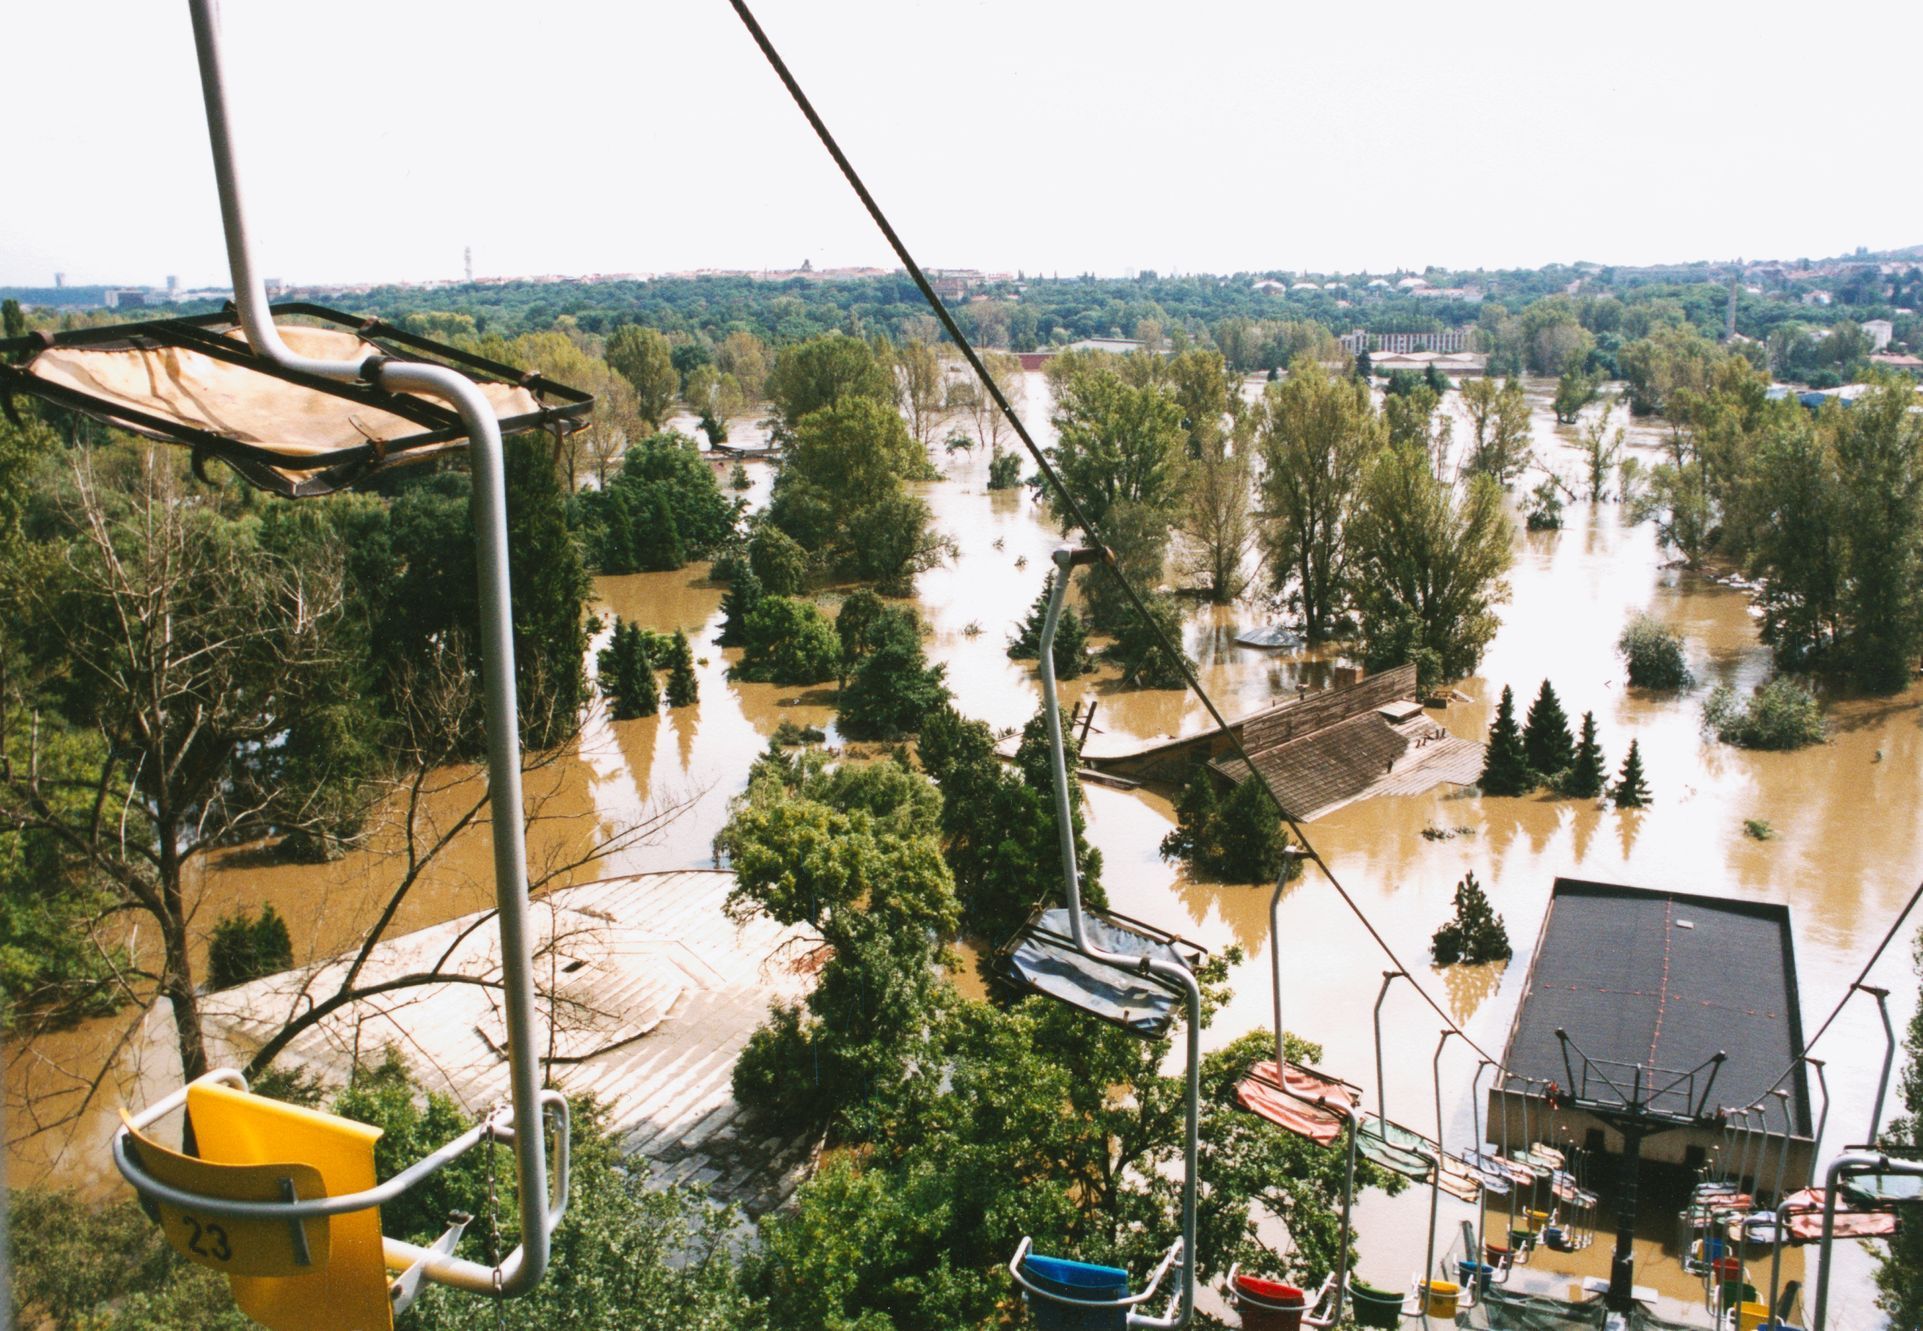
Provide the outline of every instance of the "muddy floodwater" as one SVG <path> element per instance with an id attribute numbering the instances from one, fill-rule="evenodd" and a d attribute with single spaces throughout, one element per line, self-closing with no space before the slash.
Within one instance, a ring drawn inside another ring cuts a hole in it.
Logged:
<path id="1" fill-rule="evenodd" d="M 1420 797 L 1383 797 L 1340 809 L 1307 826 L 1309 838 L 1411 973 L 1486 1050 L 1501 1052 L 1552 881 L 1560 875 L 1782 903 L 1791 907 L 1806 1032 L 1820 1025 L 1923 872 L 1923 692 L 1831 703 L 1829 742 L 1794 754 L 1746 753 L 1706 739 L 1698 724 L 1703 696 L 1717 683 L 1748 690 L 1771 673 L 1745 593 L 1668 564 L 1652 530 L 1607 504 L 1570 504 L 1562 532 L 1527 534 L 1517 516 L 1517 556 L 1499 633 L 1460 701 L 1431 714 L 1456 735 L 1482 740 L 1502 686 L 1514 686 L 1521 708 L 1548 677 L 1573 720 L 1593 710 L 1612 775 L 1633 737 L 1639 742 L 1655 803 L 1639 813 L 1544 797 L 1486 798 L 1445 787 Z M 699 564 L 676 573 L 596 579 L 595 612 L 690 634 L 699 659 L 700 705 L 626 723 L 594 719 L 578 744 L 529 777 L 536 875 L 580 857 L 622 828 L 671 808 L 676 816 L 647 840 L 561 874 L 559 879 L 713 863 L 711 842 L 753 759 L 784 720 L 833 731 L 832 691 L 731 683 L 716 636 L 722 592 Z M 941 455 L 944 479 L 920 487 L 959 555 L 919 580 L 919 607 L 960 709 L 999 727 L 1018 727 L 1038 706 L 1033 670 L 1006 658 L 1005 639 L 1040 590 L 1048 553 L 1060 540 L 1029 491 L 988 493 L 986 449 Z M 1105 853 L 1104 879 L 1115 907 L 1219 949 L 1241 948 L 1232 999 L 1205 1035 L 1210 1047 L 1269 1022 L 1267 887 L 1191 882 L 1156 851 L 1172 820 L 1162 794 L 1089 787 L 1090 835 Z M 168 1037 L 108 1018 L 8 1053 L 10 1179 L 99 1186 L 119 1091 L 104 1094 L 81 1132 L 33 1132 L 123 1038 L 122 1083 L 135 1098 L 172 1076 Z M 1375 1088 L 1370 1012 L 1387 958 L 1327 882 L 1313 874 L 1292 888 L 1283 908 L 1288 1026 L 1322 1045 L 1328 1069 Z M 396 872 L 392 834 L 331 865 L 293 867 L 237 853 L 209 864 L 200 887 L 200 923 L 271 900 L 295 929 L 297 961 L 330 954 L 356 938 Z M 1356 675 L 1340 654 L 1278 653 L 1233 645 L 1235 631 L 1279 618 L 1258 595 L 1232 607 L 1193 607 L 1186 636 L 1205 685 L 1230 717 Z M 1870 1114 L 1883 1040 L 1872 1006 L 1847 1008 L 1815 1052 L 1828 1060 L 1829 1152 L 1862 1138 Z M 1386 1011 L 1385 1088 L 1390 1116 L 1434 1130 L 1430 1065 L 1440 1021 L 1405 985 L 1396 987 Z M 1436 973 L 1426 963 L 1427 937 L 1448 914 L 1454 883 L 1472 870 L 1507 923 L 1517 956 L 1508 966 Z M 1147 740 L 1205 726 L 1201 704 L 1177 691 L 1119 691 L 1109 670 L 1063 685 L 1064 707 L 1093 699 L 1106 744 Z M 1413 1189 L 1393 1200 L 1373 1193 L 1359 1204 L 1363 1277 L 1400 1285 L 1421 1262 L 1429 1200 Z M 485 906 L 492 891 L 485 835 L 460 836 L 400 911 L 398 928 L 418 927 Z M 1629 691 L 1613 643 L 1626 618 L 1644 610 L 1683 636 L 1697 685 L 1679 696 Z M 1443 1060 L 1444 1137 L 1452 1149 L 1468 1145 L 1474 1055 L 1457 1040 Z M 1554 424 L 1547 383 L 1531 383 L 1537 457 L 1577 485 L 1576 430 Z M 1833 1326 L 1875 1326 L 1868 1257 L 1852 1250 L 1839 1262 Z M 1905 1022 L 1917 1001 L 1905 939 L 1872 977 L 1892 989 L 1892 1017 Z M 454 818 L 480 784 L 456 772 L 435 797 L 437 815 Z M 1688 1289 L 1653 1242 L 1638 1278 L 1671 1292 Z M 1048 442 L 1046 382 L 1027 374 L 1025 416 Z M 1628 452 L 1655 462 L 1664 429 L 1634 425 Z M 1474 1209 L 1444 1200 L 1440 1248 Z M 770 474 L 751 462 L 751 502 L 764 501 Z M 1603 1271 L 1606 1238 L 1583 1256 L 1583 1271 Z M 1749 818 L 1771 825 L 1768 841 L 1745 833 Z"/>

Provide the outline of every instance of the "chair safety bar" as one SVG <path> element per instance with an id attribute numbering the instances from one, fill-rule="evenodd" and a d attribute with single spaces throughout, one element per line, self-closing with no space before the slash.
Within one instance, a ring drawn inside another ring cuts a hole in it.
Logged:
<path id="1" fill-rule="evenodd" d="M 1835 1158 L 1826 1171 L 1824 1217 L 1821 1244 L 1821 1263 L 1818 1278 L 1814 1311 L 1811 1323 L 1812 1331 L 1825 1331 L 1829 1288 L 1832 1264 L 1831 1257 L 1835 1235 L 1836 1206 L 1840 1180 L 1843 1176 L 1868 1173 L 1909 1175 L 1923 1177 L 1923 1161 L 1893 1157 L 1883 1151 L 1846 1151 Z"/>
<path id="2" fill-rule="evenodd" d="M 376 1187 L 349 1194 L 288 1201 L 246 1201 L 192 1192 L 167 1184 L 150 1173 L 130 1144 L 130 1135 L 185 1105 L 192 1084 L 225 1084 L 246 1092 L 247 1084 L 238 1070 L 216 1069 L 131 1117 L 115 1134 L 111 1145 L 115 1166 L 142 1197 L 222 1219 L 290 1222 L 370 1210 L 390 1203 L 488 1139 L 512 1146 L 518 1136 L 511 1111 L 503 1110 L 450 1141 Z M 525 1260 L 519 1246 L 497 1268 L 452 1256 L 450 1252 L 383 1238 L 383 1250 L 390 1267 L 397 1270 L 419 1265 L 426 1279 L 477 1293 L 495 1293 L 497 1273 L 502 1279 Z M 543 1213 L 548 1233 L 561 1222 L 568 1205 L 571 1118 L 567 1100 L 558 1091 L 546 1090 L 539 1096 L 543 1115 L 552 1114 L 556 1127 L 549 1196 Z"/>
<path id="3" fill-rule="evenodd" d="M 1171 1268 L 1183 1258 L 1184 1244 L 1179 1238 L 1165 1253 L 1151 1273 L 1148 1283 L 1140 1293 L 1115 1299 L 1094 1299 L 1080 1298 L 1034 1284 L 1020 1269 L 1032 1250 L 1032 1237 L 1025 1234 L 1008 1266 L 1009 1272 L 1018 1285 L 1030 1295 L 1053 1303 L 1089 1309 L 1133 1309 L 1154 1298 L 1161 1283 Z M 1131 1326 L 1153 1327 L 1175 1325 L 1167 1320 L 1173 1313 L 1181 1292 L 1179 1288 L 1171 1293 L 1169 1311 L 1162 1319 L 1141 1319 L 1131 1311 L 1128 1318 Z"/>

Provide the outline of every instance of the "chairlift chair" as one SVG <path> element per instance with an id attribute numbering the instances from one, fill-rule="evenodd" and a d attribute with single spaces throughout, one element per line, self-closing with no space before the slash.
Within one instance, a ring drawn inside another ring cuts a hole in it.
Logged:
<path id="1" fill-rule="evenodd" d="M 1121 932 L 1083 908 L 1052 648 L 1072 570 L 1108 558 L 1102 549 L 1062 547 L 1054 552 L 1055 573 L 1037 649 L 1063 867 L 1065 910 L 1033 918 L 1004 953 L 1012 964 L 1019 958 L 1026 969 L 1014 977 L 1042 994 L 1113 1021 L 1134 1033 L 1150 1037 L 1167 1029 L 1178 996 L 1186 1017 L 1186 1083 L 1181 1232 L 1156 1265 L 1141 1291 L 1131 1292 L 1127 1271 L 1033 1252 L 1031 1238 L 1024 1235 L 1007 1266 L 1024 1296 L 1036 1325 L 1046 1331 L 1126 1331 L 1129 1327 L 1173 1331 L 1188 1325 L 1194 1313 L 1199 1131 L 1201 993 L 1190 961 L 1167 935 L 1149 936 L 1133 921 Z M 1169 999 L 1166 1014 L 1150 1017 L 1115 1003 L 1114 983 L 1119 976 L 1140 980 Z M 1166 1307 L 1159 1315 L 1143 1311 L 1172 1271 L 1176 1274 Z"/>
<path id="2" fill-rule="evenodd" d="M 375 1181 L 371 1127 L 252 1094 L 237 1071 L 214 1070 L 126 1119 L 111 1143 L 115 1163 L 175 1249 L 191 1262 L 227 1273 L 242 1310 L 276 1331 L 385 1327 L 430 1281 L 497 1299 L 524 1295 L 540 1283 L 567 1203 L 569 1122 L 565 1099 L 540 1085 L 528 921 L 517 704 L 510 614 L 502 432 L 578 428 L 591 397 L 398 331 L 310 305 L 281 308 L 333 327 L 277 325 L 249 247 L 227 109 L 214 0 L 189 0 L 235 300 L 234 313 L 16 340 L 3 349 L 22 362 L 0 368 L 0 395 L 26 393 L 195 452 L 196 465 L 221 460 L 252 484 L 289 498 L 328 493 L 442 449 L 467 446 L 472 460 L 493 849 L 509 1071 L 509 1106 L 385 1182 Z M 453 1255 L 468 1219 L 457 1216 L 427 1249 L 381 1236 L 378 1208 L 482 1143 L 511 1146 L 518 1183 L 519 1247 L 497 1263 L 485 1265 Z M 176 1151 L 152 1135 L 159 1119 L 184 1110 L 189 1150 Z"/>
<path id="3" fill-rule="evenodd" d="M 1349 1288 L 1348 1262 L 1361 1089 L 1345 1081 L 1287 1060 L 1283 997 L 1283 968 L 1279 922 L 1281 898 L 1290 874 L 1286 863 L 1270 896 L 1270 930 L 1274 1059 L 1255 1064 L 1237 1084 L 1235 1094 L 1241 1107 L 1293 1133 L 1325 1146 L 1346 1135 L 1346 1166 L 1337 1264 L 1312 1297 L 1294 1286 L 1241 1274 L 1238 1265 L 1231 1268 L 1227 1287 L 1246 1331 L 1287 1331 L 1296 1326 L 1328 1327 L 1340 1322 Z"/>

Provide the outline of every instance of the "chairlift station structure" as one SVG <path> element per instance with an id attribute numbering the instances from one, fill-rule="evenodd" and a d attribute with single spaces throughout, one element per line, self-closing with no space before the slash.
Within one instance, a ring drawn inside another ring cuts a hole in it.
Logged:
<path id="1" fill-rule="evenodd" d="M 1600 1131 L 1602 1148 L 1617 1155 L 1625 1142 L 1615 1118 L 1580 1106 L 1618 1101 L 1642 1069 L 1642 1099 L 1649 1112 L 1662 1120 L 1699 1120 L 1648 1136 L 1640 1154 L 1652 1162 L 1698 1168 L 1723 1139 L 1717 1110 L 1739 1111 L 1767 1100 L 1779 1084 L 1790 1092 L 1786 1107 L 1791 1126 L 1784 1187 L 1806 1187 L 1815 1165 L 1810 1093 L 1802 1056 L 1804 1040 L 1788 907 L 1566 878 L 1556 879 L 1503 1057 L 1508 1070 L 1539 1083 L 1553 1082 L 1575 1102 L 1561 1111 L 1562 1127 L 1580 1144 Z M 1522 1138 L 1521 1092 L 1514 1086 L 1488 1092 L 1490 1134 L 1498 1134 L 1507 1113 L 1512 1139 Z M 1773 1184 L 1783 1131 L 1782 1111 L 1770 1105 L 1765 1167 Z M 1535 1125 L 1548 1121 L 1538 1092 L 1529 1114 Z"/>

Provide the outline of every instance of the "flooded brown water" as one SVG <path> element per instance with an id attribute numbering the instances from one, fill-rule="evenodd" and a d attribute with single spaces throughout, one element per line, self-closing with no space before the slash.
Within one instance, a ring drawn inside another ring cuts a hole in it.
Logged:
<path id="1" fill-rule="evenodd" d="M 1481 740 L 1504 683 L 1524 702 L 1550 677 L 1572 718 L 1594 710 L 1612 773 L 1632 737 L 1639 740 L 1655 804 L 1635 814 L 1544 798 L 1488 799 L 1445 788 L 1420 797 L 1384 797 L 1338 810 L 1307 828 L 1317 848 L 1414 975 L 1482 1047 L 1500 1053 L 1552 879 L 1565 875 L 1787 903 L 1793 912 L 1806 1030 L 1821 1022 L 1923 871 L 1923 688 L 1896 698 L 1833 703 L 1830 742 L 1795 754 L 1744 753 L 1705 739 L 1697 725 L 1703 694 L 1717 682 L 1748 689 L 1771 671 L 1742 593 L 1665 564 L 1650 527 L 1626 525 L 1616 505 L 1570 505 L 1561 533 L 1519 534 L 1511 597 L 1480 672 L 1438 719 L 1457 735 Z M 688 805 L 657 837 L 586 870 L 586 876 L 713 863 L 711 844 L 751 760 L 782 721 L 833 728 L 832 691 L 731 683 L 724 674 L 731 654 L 714 647 L 722 591 L 699 565 L 674 573 L 597 579 L 596 613 L 689 632 L 699 657 L 700 705 L 632 722 L 593 721 L 575 750 L 528 782 L 547 802 L 534 837 L 537 861 L 559 862 L 664 804 Z M 921 488 L 959 557 L 919 579 L 919 607 L 961 709 L 998 727 L 1020 726 L 1038 706 L 1033 670 L 1005 657 L 1005 640 L 1040 590 L 1048 553 L 1060 540 L 1028 492 L 987 492 L 985 450 L 940 457 L 946 476 Z M 1090 833 L 1105 855 L 1105 881 L 1117 908 L 1246 957 L 1231 978 L 1236 994 L 1206 1034 L 1212 1048 L 1269 1020 L 1267 888 L 1191 882 L 1156 853 L 1171 816 L 1162 795 L 1089 787 Z M 1314 876 L 1292 889 L 1283 909 L 1288 1025 L 1324 1046 L 1329 1069 L 1374 1088 L 1370 1011 L 1386 960 L 1333 890 Z M 328 954 L 352 940 L 393 869 L 390 857 L 370 850 L 323 867 L 261 864 L 237 855 L 209 867 L 198 917 L 208 923 L 235 904 L 273 901 L 296 929 L 298 959 Z M 1229 716 L 1353 675 L 1342 658 L 1234 647 L 1233 631 L 1273 618 L 1257 601 L 1191 610 L 1186 637 L 1206 685 Z M 1448 915 L 1454 883 L 1473 870 L 1506 920 L 1518 954 L 1509 966 L 1438 974 L 1426 965 L 1427 936 Z M 1863 1135 L 1883 1041 L 1872 1009 L 1852 1005 L 1817 1049 L 1829 1062 L 1831 1150 Z M 1389 1114 L 1434 1129 L 1429 1063 L 1440 1020 L 1402 985 L 1385 1010 Z M 1120 692 L 1106 670 L 1063 686 L 1064 706 L 1093 697 L 1104 742 L 1143 741 L 1204 726 L 1202 705 L 1177 691 Z M 1681 697 L 1627 691 L 1613 642 L 1627 616 L 1642 609 L 1684 635 L 1699 684 Z M 1400 1283 L 1420 1260 L 1427 1219 L 1426 1194 L 1362 1202 L 1363 1276 Z M 406 929 L 479 908 L 492 895 L 485 836 L 469 831 L 402 912 Z M 98 1022 L 51 1040 L 8 1066 L 10 1111 L 29 1080 L 93 1064 L 125 1023 Z M 105 1158 L 97 1147 L 55 1153 L 46 1136 L 12 1148 L 13 1180 L 95 1181 Z M 1445 1135 L 1451 1147 L 1468 1144 L 1473 1056 L 1455 1041 L 1444 1062 Z M 1530 384 L 1538 454 L 1573 482 L 1581 462 L 1547 408 L 1551 383 Z M 1839 1264 L 1838 1325 L 1873 1325 L 1866 1259 L 1856 1252 Z M 1916 1002 L 1903 945 L 1877 971 L 1901 1023 Z M 1048 443 L 1046 382 L 1029 374 L 1025 415 Z M 1653 461 L 1664 430 L 1633 425 L 1630 451 Z M 1472 1208 L 1443 1203 L 1444 1243 Z M 1767 819 L 1776 835 L 1760 842 L 1744 833 L 1744 819 Z M 92 1121 L 96 1143 L 119 1099 L 110 1093 Z M 766 497 L 768 468 L 751 462 L 754 503 Z M 1472 829 L 1449 840 L 1425 840 L 1424 827 Z M 161 1038 L 149 1064 L 171 1063 Z"/>

